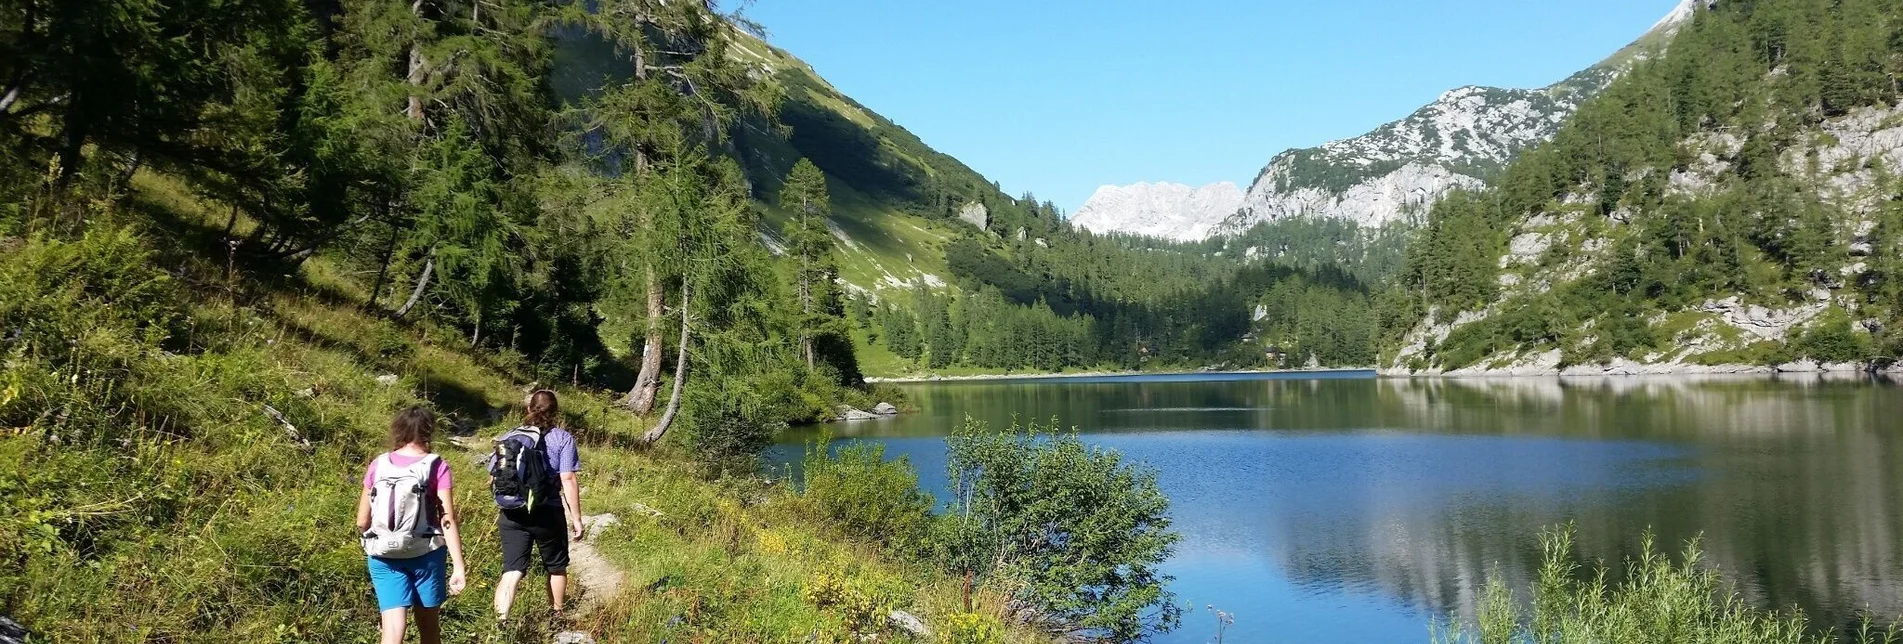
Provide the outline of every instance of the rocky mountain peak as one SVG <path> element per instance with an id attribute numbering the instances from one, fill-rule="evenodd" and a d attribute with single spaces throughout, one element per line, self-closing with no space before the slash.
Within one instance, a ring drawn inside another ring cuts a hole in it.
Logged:
<path id="1" fill-rule="evenodd" d="M 1314 216 L 1346 219 L 1368 227 L 1404 221 L 1454 189 L 1481 187 L 1518 154 L 1553 137 L 1582 102 L 1604 89 L 1635 61 L 1656 53 L 1702 4 L 1708 6 L 1715 0 L 1683 0 L 1642 37 L 1596 65 L 1544 88 L 1514 89 L 1470 85 L 1451 89 L 1405 118 L 1382 125 L 1364 135 L 1279 153 L 1260 171 L 1239 203 L 1213 224 L 1203 225 L 1208 211 L 1189 212 L 1185 185 L 1161 190 L 1152 184 L 1100 189 L 1072 221 L 1089 230 L 1143 233 L 1186 240 L 1241 233 L 1254 225 L 1288 217 Z"/>
<path id="2" fill-rule="evenodd" d="M 1117 232 L 1180 240 L 1199 240 L 1208 237 L 1213 227 L 1236 212 L 1245 195 L 1235 183 L 1222 182 L 1196 187 L 1175 183 L 1156 183 L 1140 182 L 1127 186 L 1101 186 L 1069 220 L 1073 225 L 1099 234 Z"/>

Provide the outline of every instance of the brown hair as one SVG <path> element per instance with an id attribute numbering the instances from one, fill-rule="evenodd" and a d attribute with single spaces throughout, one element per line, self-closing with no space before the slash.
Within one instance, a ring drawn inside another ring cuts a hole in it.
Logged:
<path id="1" fill-rule="evenodd" d="M 435 415 L 421 406 L 412 406 L 397 414 L 390 426 L 389 437 L 393 449 L 399 449 L 411 443 L 416 443 L 428 449 L 435 427 Z"/>
<path id="2" fill-rule="evenodd" d="M 553 391 L 544 389 L 536 391 L 529 396 L 525 403 L 526 409 L 525 424 L 545 430 L 555 427 L 559 420 L 559 405 L 556 395 Z"/>

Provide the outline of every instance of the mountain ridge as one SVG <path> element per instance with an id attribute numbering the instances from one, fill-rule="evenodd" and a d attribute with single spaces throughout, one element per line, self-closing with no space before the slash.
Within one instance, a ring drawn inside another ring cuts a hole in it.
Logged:
<path id="1" fill-rule="evenodd" d="M 1094 230 L 1151 234 L 1158 221 L 1181 221 L 1181 227 L 1159 236 L 1188 241 L 1239 234 L 1255 225 L 1291 217 L 1312 216 L 1346 219 L 1366 228 L 1406 220 L 1452 190 L 1480 188 L 1517 154 L 1552 137 L 1583 100 L 1599 92 L 1632 62 L 1653 55 L 1691 15 L 1699 0 L 1683 0 L 1636 40 L 1596 64 L 1545 87 L 1522 89 L 1467 85 L 1451 89 L 1403 118 L 1377 126 L 1366 134 L 1279 153 L 1257 172 L 1237 210 L 1212 221 L 1198 218 L 1199 213 L 1180 211 L 1168 213 L 1115 212 L 1099 208 L 1089 222 Z"/>

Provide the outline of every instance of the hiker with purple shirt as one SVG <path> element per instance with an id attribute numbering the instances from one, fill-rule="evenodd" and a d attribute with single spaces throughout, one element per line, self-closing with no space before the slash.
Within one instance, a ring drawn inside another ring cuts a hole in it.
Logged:
<path id="1" fill-rule="evenodd" d="M 445 460 L 429 451 L 435 423 L 434 414 L 416 406 L 399 413 L 389 427 L 393 450 L 374 458 L 366 469 L 355 524 L 367 556 L 367 564 L 380 612 L 380 644 L 403 643 L 409 614 L 414 614 L 420 643 L 439 644 L 441 640 L 439 612 L 448 595 L 460 594 L 465 585 L 465 566 L 453 499 L 453 478 Z"/>
<path id="2" fill-rule="evenodd" d="M 517 584 L 526 575 L 531 561 L 531 549 L 538 552 L 542 569 L 549 575 L 550 606 L 559 615 L 564 610 L 570 538 L 580 539 L 584 534 L 579 505 L 579 461 L 574 435 L 557 425 L 559 421 L 558 402 L 553 391 L 535 391 L 527 401 L 524 425 L 498 439 L 496 449 L 490 458 L 491 486 L 499 506 L 498 527 L 504 564 L 493 604 L 499 620 L 506 620 L 515 598 Z"/>

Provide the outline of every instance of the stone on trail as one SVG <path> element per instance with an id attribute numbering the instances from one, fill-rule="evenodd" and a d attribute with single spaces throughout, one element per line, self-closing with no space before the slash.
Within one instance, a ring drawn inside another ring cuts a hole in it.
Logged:
<path id="1" fill-rule="evenodd" d="M 922 619 L 904 610 L 892 609 L 888 617 L 890 622 L 896 627 L 918 638 L 928 638 L 932 637 L 932 631 Z"/>
<path id="2" fill-rule="evenodd" d="M 872 412 L 879 415 L 888 416 L 897 415 L 900 410 L 890 403 L 880 402 L 873 408 Z"/>
<path id="3" fill-rule="evenodd" d="M 566 631 L 555 634 L 552 644 L 596 644 L 596 640 L 592 636 L 587 633 L 579 631 Z"/>
<path id="4" fill-rule="evenodd" d="M 614 526 L 619 524 L 619 518 L 614 514 L 608 513 L 597 515 L 583 515 L 582 522 L 588 532 L 588 538 L 592 539 L 599 530 Z"/>

